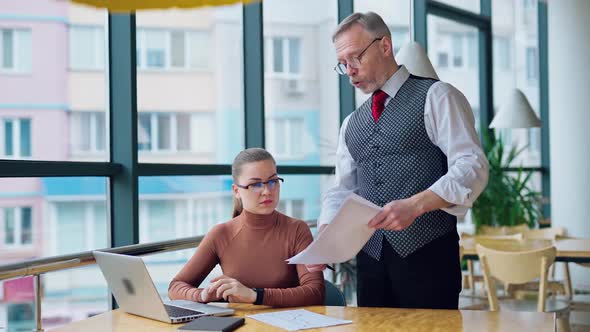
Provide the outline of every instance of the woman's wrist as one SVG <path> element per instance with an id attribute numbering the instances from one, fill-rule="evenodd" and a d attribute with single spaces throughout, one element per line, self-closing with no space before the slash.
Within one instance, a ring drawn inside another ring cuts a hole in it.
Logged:
<path id="1" fill-rule="evenodd" d="M 251 302 L 254 304 L 255 304 L 259 305 L 263 303 L 264 289 L 262 288 L 252 288 L 252 290 L 254 294 L 254 301 Z"/>

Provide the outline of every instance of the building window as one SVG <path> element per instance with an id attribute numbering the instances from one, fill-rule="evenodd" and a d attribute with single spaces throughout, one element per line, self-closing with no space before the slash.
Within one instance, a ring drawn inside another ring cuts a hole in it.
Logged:
<path id="1" fill-rule="evenodd" d="M 189 152 L 210 153 L 214 151 L 215 147 L 214 143 L 215 123 L 213 113 L 139 113 L 138 136 L 138 147 L 140 151 L 163 152 L 180 152 L 185 151 Z"/>
<path id="2" fill-rule="evenodd" d="M 32 51 L 31 30 L 19 29 L 0 29 L 0 72 L 30 73 L 32 69 Z"/>
<path id="3" fill-rule="evenodd" d="M 267 39 L 265 42 L 265 60 L 266 58 L 265 68 L 266 72 L 283 76 L 292 77 L 298 77 L 301 73 L 301 42 L 300 38 L 290 37 L 273 37 Z"/>
<path id="4" fill-rule="evenodd" d="M 107 222 L 107 212 L 105 203 L 96 201 L 86 201 L 64 202 L 51 202 L 50 207 L 53 215 L 54 231 L 53 236 L 55 240 L 52 244 L 52 250 L 55 255 L 60 255 L 100 248 L 106 248 L 108 245 L 106 233 L 108 233 Z"/>
<path id="5" fill-rule="evenodd" d="M 537 49 L 533 47 L 527 47 L 526 50 L 526 75 L 527 79 L 529 82 L 533 82 L 537 80 L 537 71 L 538 67 L 537 62 Z"/>
<path id="6" fill-rule="evenodd" d="M 105 112 L 72 112 L 70 117 L 71 129 L 71 137 L 70 142 L 72 151 L 86 153 L 96 153 L 105 151 L 106 137 L 106 131 Z"/>
<path id="7" fill-rule="evenodd" d="M 270 151 L 274 154 L 277 159 L 304 159 L 303 143 L 304 131 L 306 130 L 303 118 L 275 118 L 270 120 L 267 129 L 270 139 L 268 142 Z"/>
<path id="8" fill-rule="evenodd" d="M 4 237 L 3 242 L 5 246 L 25 246 L 33 244 L 32 219 L 32 207 L 11 207 L 3 209 L 4 233 Z"/>
<path id="9" fill-rule="evenodd" d="M 2 125 L 0 129 L 2 144 L 2 150 L 0 150 L 0 155 L 6 158 L 24 158 L 31 157 L 31 119 L 22 118 L 16 119 L 5 118 L 0 120 Z"/>
<path id="10" fill-rule="evenodd" d="M 437 60 L 438 68 L 448 68 L 449 64 L 448 63 L 448 53 L 444 52 L 438 52 L 437 55 Z"/>
<path id="11" fill-rule="evenodd" d="M 137 36 L 137 67 L 141 69 L 157 69 L 161 70 L 176 69 L 182 70 L 197 69 L 209 69 L 209 57 L 210 41 L 209 36 L 206 32 L 202 31 L 163 30 L 155 29 L 138 29 Z"/>
<path id="12" fill-rule="evenodd" d="M 285 199 L 280 201 L 277 207 L 277 210 L 283 213 L 288 216 L 298 219 L 304 220 L 305 216 L 305 212 L 304 210 L 305 204 L 303 199 Z"/>
<path id="13" fill-rule="evenodd" d="M 82 69 L 99 70 L 104 68 L 105 58 L 105 51 L 104 47 L 105 41 L 104 31 L 102 27 L 82 26 L 71 26 L 69 31 L 70 41 L 69 53 L 70 59 L 70 68 L 75 69 Z"/>
<path id="14" fill-rule="evenodd" d="M 498 70 L 505 70 L 503 71 L 509 70 L 511 66 L 510 51 L 510 40 L 506 37 L 501 37 L 497 36 L 499 37 L 494 37 L 493 44 L 494 68 Z"/>

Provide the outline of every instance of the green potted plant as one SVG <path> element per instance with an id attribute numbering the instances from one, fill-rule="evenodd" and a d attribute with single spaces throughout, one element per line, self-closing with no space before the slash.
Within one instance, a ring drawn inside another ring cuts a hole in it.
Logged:
<path id="1" fill-rule="evenodd" d="M 474 203 L 472 209 L 472 216 L 477 233 L 481 225 L 498 226 L 513 226 L 521 224 L 526 224 L 532 228 L 541 216 L 540 204 L 541 194 L 530 187 L 530 180 L 534 171 L 526 171 L 520 166 L 513 172 L 505 171 L 526 147 L 519 149 L 515 147 L 506 148 L 501 137 L 495 140 L 490 139 L 488 135 L 484 133 L 484 150 L 490 165 L 488 183 L 486 188 Z"/>

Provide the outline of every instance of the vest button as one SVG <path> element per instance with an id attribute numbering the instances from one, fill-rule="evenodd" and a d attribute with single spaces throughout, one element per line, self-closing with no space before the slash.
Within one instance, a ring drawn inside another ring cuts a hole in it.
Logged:
<path id="1" fill-rule="evenodd" d="M 377 150 L 379 149 L 379 145 L 371 145 L 370 147 L 372 148 L 370 149 Z"/>
<path id="2" fill-rule="evenodd" d="M 381 167 L 381 163 L 379 162 L 375 162 L 374 166 L 378 168 Z"/>

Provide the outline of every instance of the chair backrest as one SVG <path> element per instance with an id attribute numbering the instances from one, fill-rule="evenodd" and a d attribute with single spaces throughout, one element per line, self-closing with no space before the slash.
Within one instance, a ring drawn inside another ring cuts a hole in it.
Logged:
<path id="1" fill-rule="evenodd" d="M 525 239 L 522 233 L 515 233 L 517 234 L 503 235 L 477 235 L 474 237 L 476 241 L 482 239 L 488 239 L 495 240 L 493 239 L 502 240 L 521 240 Z"/>
<path id="2" fill-rule="evenodd" d="M 539 278 L 540 282 L 539 293 L 538 311 L 544 311 L 545 305 L 547 278 L 547 273 L 548 269 L 555 260 L 556 250 L 554 246 L 539 249 L 524 251 L 501 251 L 482 246 L 481 244 L 477 244 L 476 249 L 483 269 L 485 282 L 488 289 L 488 296 L 491 310 L 498 310 L 498 304 L 492 279 L 493 277 L 505 283 L 516 284 L 521 284 Z"/>
<path id="3" fill-rule="evenodd" d="M 558 237 L 561 237 L 565 235 L 565 229 L 562 227 L 550 227 L 548 228 L 530 229 L 524 232 L 524 237 L 527 239 L 547 239 L 554 240 Z"/>
<path id="4" fill-rule="evenodd" d="M 514 226 L 504 226 L 498 227 L 483 225 L 479 226 L 478 235 L 509 235 L 513 234 L 522 233 L 530 229 L 526 224 L 521 224 Z"/>
<path id="5" fill-rule="evenodd" d="M 327 280 L 324 280 L 325 286 L 325 301 L 324 305 L 329 306 L 346 306 L 346 303 L 345 298 L 343 294 L 334 284 Z"/>

